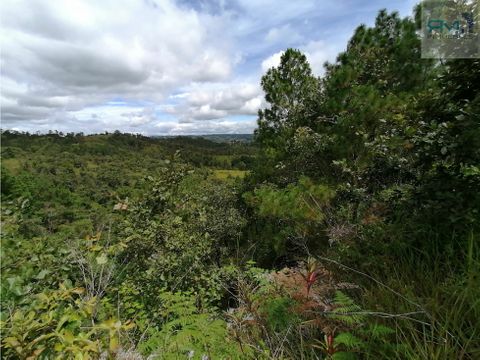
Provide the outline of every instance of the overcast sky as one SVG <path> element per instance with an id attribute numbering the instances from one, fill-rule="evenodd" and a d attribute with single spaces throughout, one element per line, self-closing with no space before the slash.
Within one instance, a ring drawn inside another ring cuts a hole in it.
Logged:
<path id="1" fill-rule="evenodd" d="M 265 104 L 259 83 L 262 75 L 270 66 L 278 64 L 281 52 L 290 46 L 305 51 L 315 74 L 322 75 L 324 61 L 334 61 L 338 53 L 344 49 L 355 28 L 361 23 L 372 24 L 379 9 L 398 10 L 401 16 L 411 16 L 415 0 L 328 0 L 306 1 L 282 0 L 180 0 L 104 0 L 82 1 L 78 0 L 24 1 L 2 0 L 0 5 L 1 27 L 1 128 L 25 131 L 57 131 L 94 133 L 117 130 L 151 135 L 170 134 L 249 133 L 255 128 L 257 109 Z"/>

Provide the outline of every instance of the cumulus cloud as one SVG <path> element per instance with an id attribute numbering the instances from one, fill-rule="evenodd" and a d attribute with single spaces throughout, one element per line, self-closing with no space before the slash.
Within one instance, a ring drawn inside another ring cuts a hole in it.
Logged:
<path id="1" fill-rule="evenodd" d="M 180 105 L 166 110 L 170 113 L 180 115 L 181 122 L 186 123 L 202 120 L 206 120 L 219 119 L 235 115 L 256 115 L 259 109 L 263 104 L 263 94 L 258 84 L 249 83 L 217 83 L 215 84 L 198 84 L 190 88 L 189 91 L 180 95 L 175 95 L 176 99 L 180 96 L 183 101 Z"/>
<path id="2" fill-rule="evenodd" d="M 218 120 L 209 120 L 198 122 L 180 122 L 173 121 L 159 122 L 156 126 L 156 132 L 169 135 L 185 135 L 192 134 L 196 135 L 212 133 L 222 133 L 226 134 L 241 133 L 243 134 L 248 133 L 252 133 L 256 126 L 256 122 L 255 119 L 248 119 L 243 121 L 224 119 Z"/>
<path id="3" fill-rule="evenodd" d="M 306 56 L 314 75 L 319 76 L 324 75 L 324 66 L 325 62 L 333 62 L 339 52 L 343 51 L 343 44 L 330 44 L 320 40 L 321 41 L 311 41 L 298 47 Z M 263 72 L 265 72 L 272 67 L 277 67 L 280 65 L 281 57 L 285 52 L 281 51 L 276 53 L 275 53 L 263 60 L 261 65 Z"/>
<path id="4" fill-rule="evenodd" d="M 200 86 L 190 92 L 187 98 L 188 105 L 195 106 L 203 105 L 207 103 L 211 105 L 214 109 L 229 111 L 235 111 L 236 114 L 251 114 L 251 112 L 241 112 L 248 102 L 261 96 L 261 91 L 259 85 L 249 83 L 233 84 L 225 83 L 217 87 L 213 87 L 208 88 Z"/>
<path id="5" fill-rule="evenodd" d="M 2 121 L 13 124 L 16 120 L 39 119 L 48 117 L 65 110 L 76 110 L 104 102 L 113 97 L 161 101 L 175 88 L 192 82 L 206 82 L 224 80 L 230 75 L 232 65 L 227 41 L 217 29 L 226 20 L 219 16 L 202 14 L 176 6 L 173 2 L 125 1 L 120 4 L 116 1 L 71 1 L 53 2 L 29 0 L 25 1 L 7 1 L 2 4 L 2 68 L 4 80 L 2 84 Z"/>
<path id="6" fill-rule="evenodd" d="M 284 47 L 293 44 L 297 44 L 303 41 L 303 36 L 295 29 L 289 24 L 287 24 L 280 26 L 271 28 L 265 36 L 265 41 L 276 44 L 281 43 Z"/>
<path id="7" fill-rule="evenodd" d="M 368 2 L 353 0 L 346 3 L 337 1 L 243 0 L 230 1 L 216 0 L 70 0 L 66 1 L 44 0 L 2 0 L 0 29 L 2 79 L 0 97 L 2 128 L 30 131 L 81 131 L 88 133 L 118 130 L 150 134 L 173 134 L 229 132 L 253 132 L 257 110 L 265 105 L 259 84 L 262 73 L 279 64 L 281 55 L 286 48 L 295 47 L 305 52 L 315 74 L 322 75 L 325 60 L 333 61 L 337 52 L 342 50 L 357 23 L 373 21 L 378 8 L 384 7 L 380 0 Z M 392 0 L 392 6 L 408 15 L 414 1 Z"/>
<path id="8" fill-rule="evenodd" d="M 263 72 L 265 72 L 271 68 L 274 67 L 278 67 L 280 64 L 282 54 L 283 56 L 284 51 L 280 51 L 280 52 L 275 53 L 270 56 L 264 60 L 263 60 L 261 65 Z"/>
<path id="9" fill-rule="evenodd" d="M 305 54 L 314 74 L 318 76 L 319 75 L 323 75 L 324 71 L 324 63 L 328 61 L 329 62 L 333 62 L 339 52 L 343 51 L 344 43 L 328 43 L 322 40 L 317 41 L 311 41 L 304 45 L 300 47 L 300 48 Z"/>
<path id="10" fill-rule="evenodd" d="M 147 124 L 155 120 L 156 118 L 154 111 L 154 108 L 144 108 L 143 110 L 123 113 L 122 112 L 121 116 L 127 118 L 129 122 L 129 125 L 135 127 Z"/>

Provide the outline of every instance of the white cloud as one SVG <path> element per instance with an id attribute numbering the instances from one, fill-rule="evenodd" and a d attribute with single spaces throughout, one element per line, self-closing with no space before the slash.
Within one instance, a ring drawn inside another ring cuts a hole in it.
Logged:
<path id="1" fill-rule="evenodd" d="M 318 76 L 319 75 L 323 75 L 324 71 L 324 65 L 325 61 L 334 62 L 338 53 L 343 50 L 343 44 L 330 44 L 324 41 L 320 40 L 318 41 L 311 41 L 304 45 L 299 48 L 305 53 L 305 54 L 314 74 Z"/>
<path id="2" fill-rule="evenodd" d="M 227 112 L 223 110 L 219 110 L 214 108 L 212 108 L 210 104 L 206 104 L 192 109 L 184 115 L 182 121 L 189 122 L 195 120 L 207 120 L 223 118 L 227 115 Z"/>
<path id="3" fill-rule="evenodd" d="M 275 43 L 273 44 L 281 43 L 284 47 L 287 46 L 301 42 L 303 38 L 290 24 L 286 24 L 281 26 L 271 28 L 265 36 L 265 40 L 270 43 Z"/>
<path id="4" fill-rule="evenodd" d="M 253 119 L 241 121 L 237 121 L 225 119 L 218 120 L 210 120 L 192 123 L 180 123 L 173 121 L 160 122 L 155 126 L 157 133 L 172 135 L 203 134 L 222 134 L 226 133 L 230 134 L 235 133 L 252 133 L 256 126 L 256 121 Z"/>
<path id="5" fill-rule="evenodd" d="M 324 67 L 323 66 L 326 61 L 334 62 L 338 53 L 343 50 L 341 44 L 332 45 L 327 43 L 324 41 L 311 41 L 298 47 L 303 52 L 307 58 L 313 73 L 315 76 L 323 75 L 324 71 Z M 261 66 L 264 73 L 272 67 L 279 67 L 281 60 L 281 56 L 285 52 L 282 51 L 275 53 L 263 60 Z"/>
<path id="6" fill-rule="evenodd" d="M 1 10 L 0 39 L 2 45 L 1 59 L 2 75 L 0 99 L 2 127 L 33 131 L 39 130 L 82 131 L 87 133 L 120 130 L 150 134 L 171 133 L 252 132 L 255 125 L 255 116 L 259 108 L 265 105 L 260 85 L 260 75 L 273 66 L 278 66 L 281 55 L 286 48 L 295 47 L 305 52 L 315 74 L 322 75 L 325 60 L 333 61 L 337 52 L 343 49 L 356 24 L 363 22 L 371 25 L 378 9 L 385 6 L 376 0 L 366 5 L 361 0 L 342 1 L 238 0 L 234 1 L 210 0 L 195 1 L 189 0 L 2 0 Z M 412 7 L 411 1 L 391 0 L 392 6 L 408 14 Z"/>
<path id="7" fill-rule="evenodd" d="M 284 51 L 280 51 L 270 56 L 264 60 L 263 60 L 261 65 L 263 72 L 265 72 L 269 70 L 269 69 L 273 67 L 278 67 L 280 64 L 282 54 L 283 56 Z"/>
<path id="8" fill-rule="evenodd" d="M 176 6 L 172 1 L 166 0 L 157 3 L 131 0 L 120 3 L 113 1 L 67 1 L 55 2 L 27 0 L 21 1 L 7 1 L 2 4 L 2 77 L 2 122 L 13 124 L 18 120 L 36 120 L 51 117 L 57 112 L 79 110 L 86 107 L 101 104 L 115 97 L 161 102 L 176 88 L 193 82 L 202 82 L 225 80 L 231 75 L 232 65 L 227 35 L 218 31 L 226 18 L 202 14 Z"/>
<path id="9" fill-rule="evenodd" d="M 241 113 L 245 114 L 249 114 L 254 115 L 252 114 L 257 114 L 259 109 L 264 105 L 263 98 L 263 96 L 258 96 L 249 100 L 243 105 L 241 109 Z"/>
<path id="10" fill-rule="evenodd" d="M 187 99 L 188 105 L 197 106 L 208 103 L 213 107 L 217 109 L 231 111 L 235 111 L 241 108 L 247 101 L 260 95 L 261 91 L 259 85 L 248 83 L 238 83 L 236 84 L 228 83 L 216 84 L 213 86 L 197 86 L 191 90 Z"/>
<path id="11" fill-rule="evenodd" d="M 182 103 L 174 107 L 167 110 L 169 113 L 178 115 L 183 123 L 193 122 L 200 120 L 208 120 L 224 118 L 228 116 L 243 115 L 256 115 L 263 102 L 263 94 L 258 84 L 237 82 L 237 83 L 194 84 L 187 92 L 182 94 Z"/>
<path id="12" fill-rule="evenodd" d="M 157 119 L 154 113 L 154 108 L 150 107 L 151 108 L 144 108 L 143 110 L 139 111 L 130 112 L 124 113 L 123 112 L 121 116 L 127 118 L 129 121 L 129 125 L 135 127 L 147 124 Z"/>

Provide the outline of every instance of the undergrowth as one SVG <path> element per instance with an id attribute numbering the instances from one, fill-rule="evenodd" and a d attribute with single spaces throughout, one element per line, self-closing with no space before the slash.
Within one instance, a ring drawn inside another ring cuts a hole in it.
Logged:
<path id="1" fill-rule="evenodd" d="M 423 308 L 424 314 L 413 321 L 409 319 L 395 319 L 389 323 L 396 329 L 396 342 L 403 344 L 402 351 L 394 354 L 396 359 L 433 359 L 438 360 L 461 359 L 480 359 L 480 329 L 479 325 L 480 313 L 480 256 L 478 244 L 478 236 L 471 233 L 464 245 L 462 257 L 450 258 L 436 251 L 423 251 L 420 255 L 413 251 L 398 256 L 390 272 L 374 274 L 386 285 L 400 292 Z M 381 309 L 388 312 L 407 312 L 412 310 L 412 304 L 399 297 L 384 286 L 375 285 L 366 288 L 362 298 L 362 305 L 368 308 Z M 463 259 L 464 263 L 457 259 Z"/>

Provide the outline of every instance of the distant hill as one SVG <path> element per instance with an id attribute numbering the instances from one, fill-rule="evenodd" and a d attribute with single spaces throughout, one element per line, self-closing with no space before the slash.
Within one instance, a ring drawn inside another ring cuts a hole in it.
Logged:
<path id="1" fill-rule="evenodd" d="M 176 138 L 176 139 L 183 138 L 193 138 L 197 139 L 201 138 L 217 143 L 251 143 L 253 140 L 253 134 L 208 134 L 204 135 L 164 135 L 150 136 L 153 138 L 159 138 L 163 139 Z"/>
<path id="2" fill-rule="evenodd" d="M 159 136 L 153 137 L 117 132 L 105 134 L 85 135 L 72 133 L 62 134 L 53 132 L 48 134 L 38 135 L 6 130 L 1 132 L 2 155 L 2 165 L 6 160 L 12 170 L 20 165 L 35 154 L 54 158 L 58 158 L 60 154 L 68 154 L 68 158 L 88 156 L 92 159 L 107 157 L 126 159 L 132 157 L 131 153 L 135 152 L 140 157 L 135 159 L 137 166 L 142 161 L 154 164 L 160 159 L 169 159 L 180 150 L 182 160 L 197 167 L 207 167 L 228 170 L 234 169 L 245 170 L 251 165 L 257 149 L 251 144 L 252 135 L 217 135 L 195 136 Z M 142 168 L 147 168 L 143 163 Z"/>
<path id="3" fill-rule="evenodd" d="M 203 135 L 197 136 L 216 142 L 239 142 L 248 143 L 253 141 L 253 134 L 213 134 L 209 135 Z"/>

